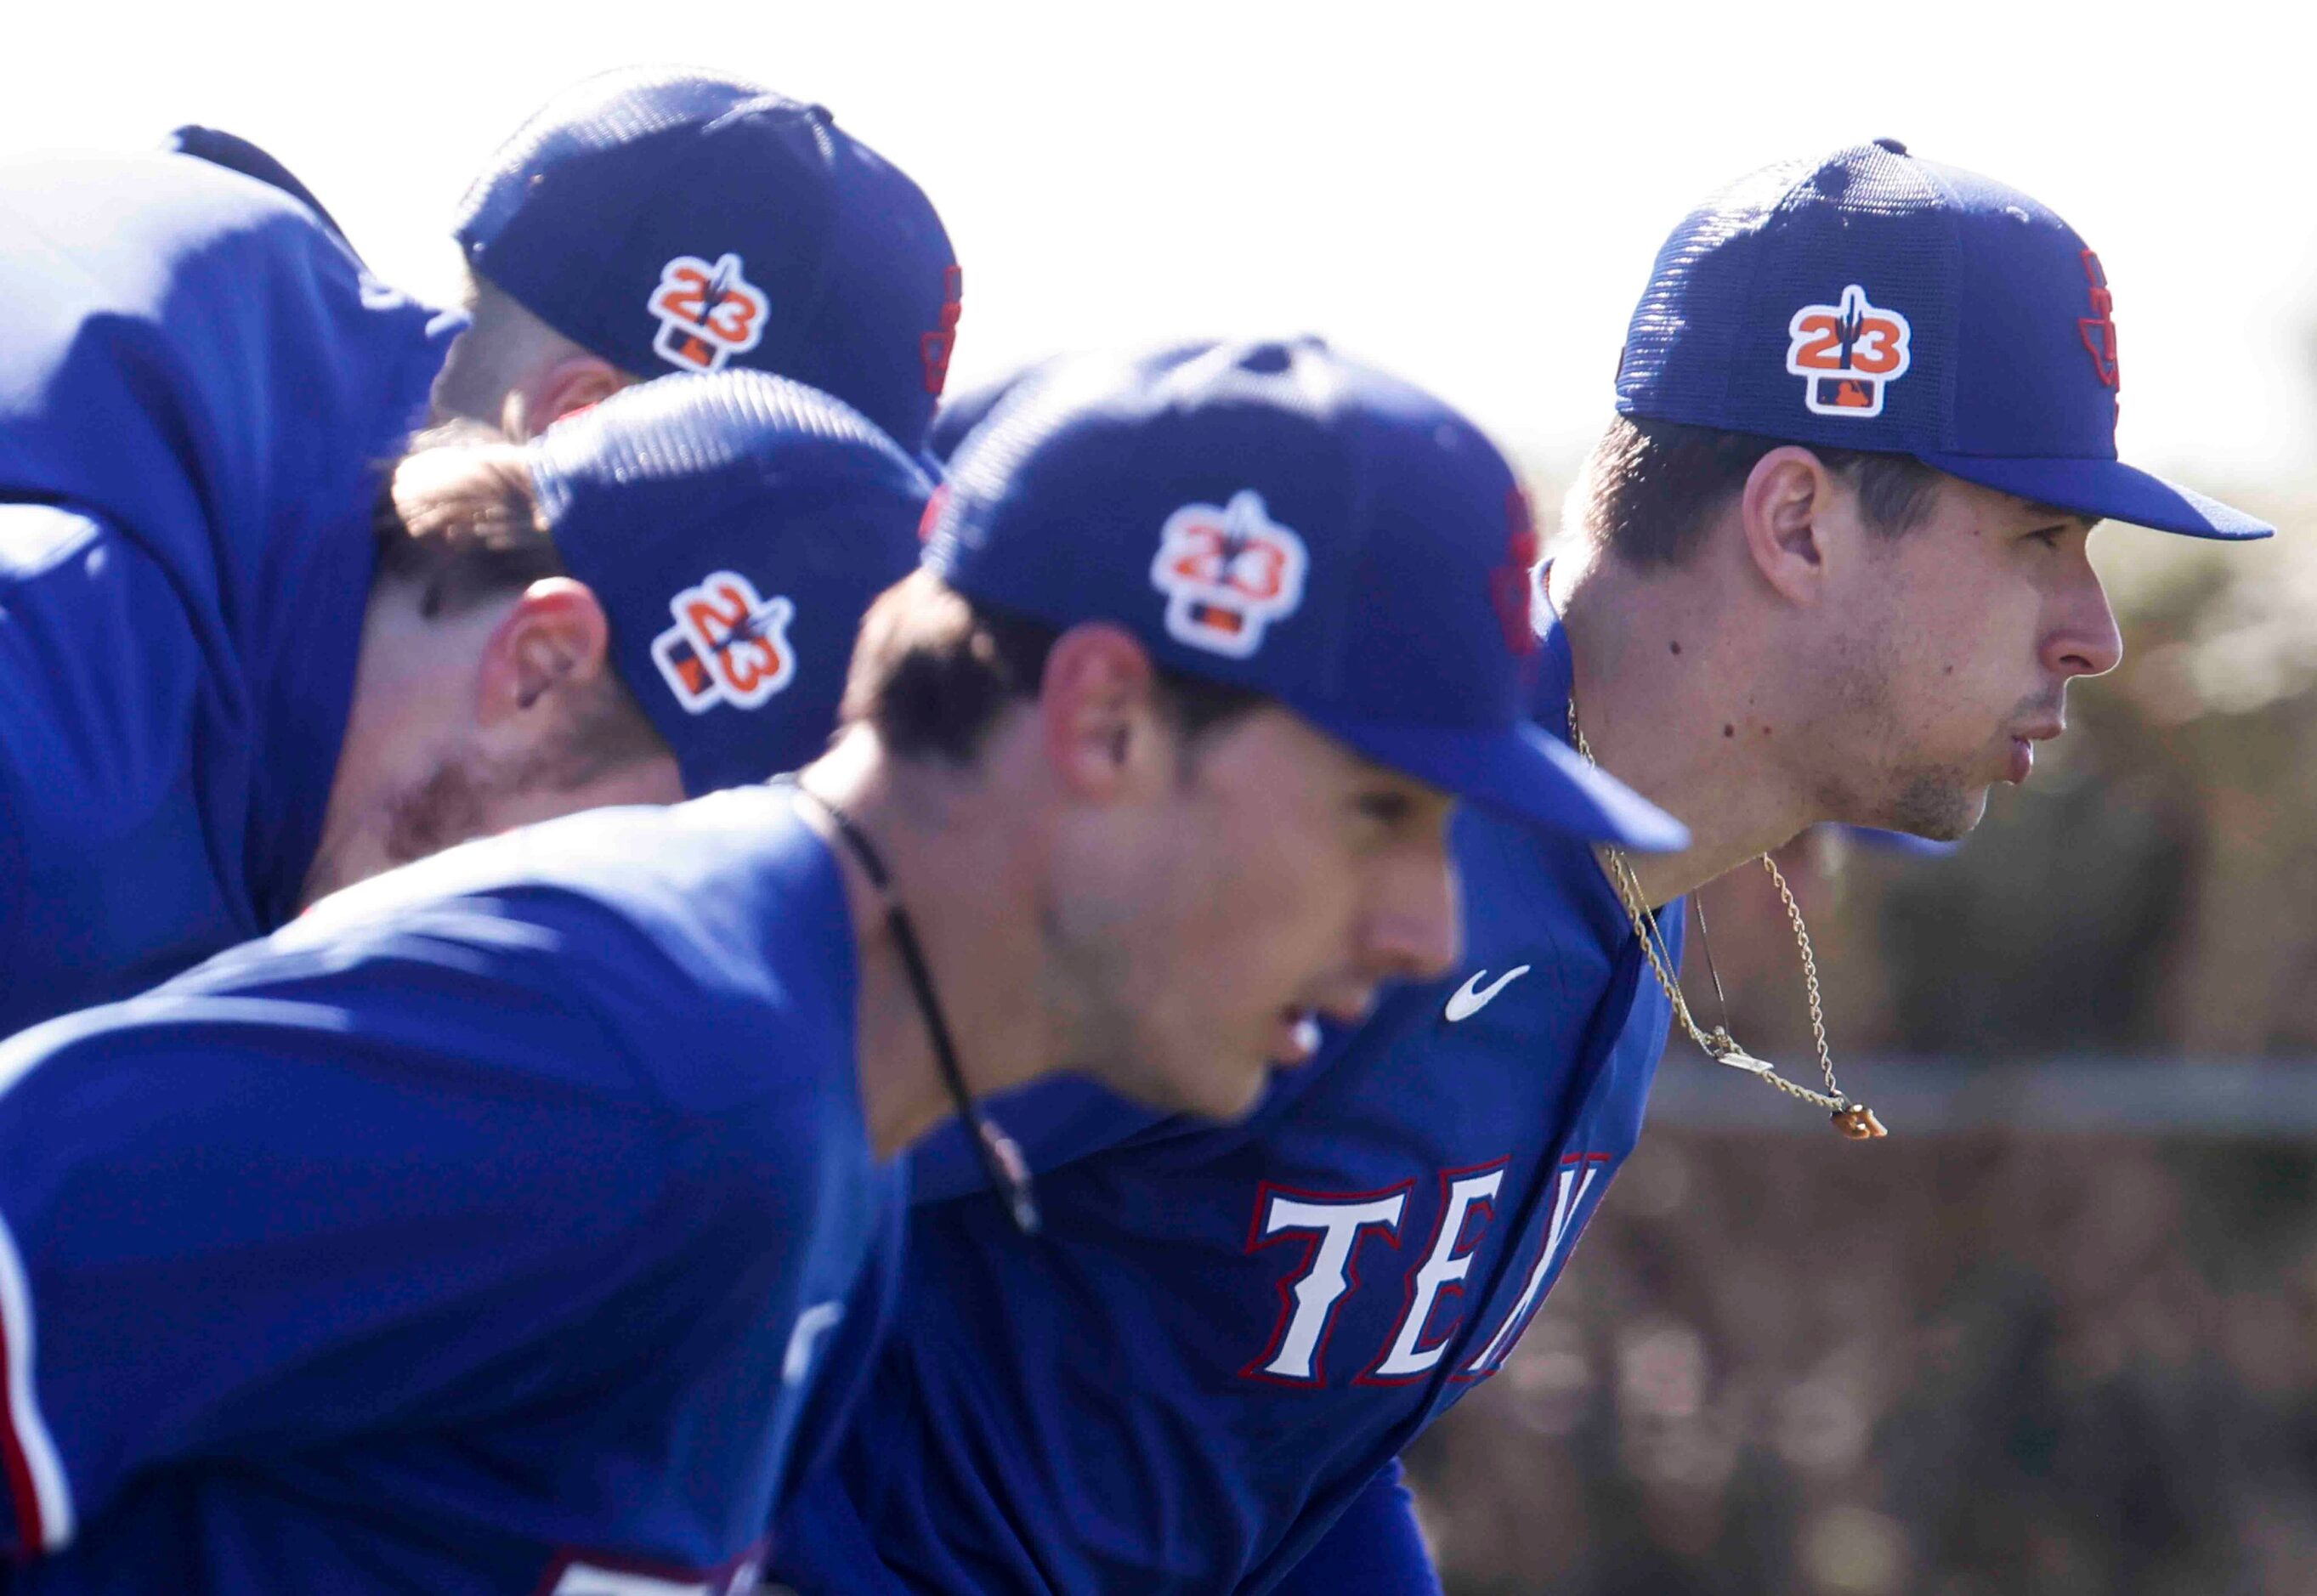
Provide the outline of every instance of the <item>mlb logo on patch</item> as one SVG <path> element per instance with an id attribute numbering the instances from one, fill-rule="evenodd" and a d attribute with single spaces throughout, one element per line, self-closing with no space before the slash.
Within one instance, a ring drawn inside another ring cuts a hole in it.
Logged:
<path id="1" fill-rule="evenodd" d="M 1805 405 L 1813 414 L 1867 419 L 1882 415 L 1886 387 L 1904 376 L 1910 363 L 1910 325 L 1901 313 L 1871 305 L 1860 285 L 1847 285 L 1836 304 L 1804 305 L 1791 319 L 1786 368 L 1790 374 L 1806 379 Z"/>
<path id="2" fill-rule="evenodd" d="M 675 624 L 655 638 L 650 653 L 664 679 L 687 712 L 700 715 L 721 702 L 743 709 L 758 708 L 788 685 L 795 674 L 795 660 L 787 632 L 795 607 L 786 596 L 764 601 L 746 576 L 723 570 L 677 593 L 669 602 Z"/>
<path id="3" fill-rule="evenodd" d="M 1300 535 L 1272 520 L 1259 494 L 1248 489 L 1234 495 L 1226 507 L 1197 503 L 1177 510 L 1166 522 L 1151 571 L 1151 582 L 1169 600 L 1165 619 L 1169 636 L 1194 646 L 1236 658 L 1250 657 L 1260 646 L 1266 626 L 1293 613 L 1301 602 L 1309 557 Z"/>
<path id="4" fill-rule="evenodd" d="M 727 252 L 711 263 L 689 255 L 674 257 L 665 266 L 647 307 L 662 323 L 653 346 L 656 352 L 679 369 L 711 372 L 722 368 L 731 357 L 754 349 L 761 339 L 770 304 L 763 290 L 744 277 L 740 255 Z"/>

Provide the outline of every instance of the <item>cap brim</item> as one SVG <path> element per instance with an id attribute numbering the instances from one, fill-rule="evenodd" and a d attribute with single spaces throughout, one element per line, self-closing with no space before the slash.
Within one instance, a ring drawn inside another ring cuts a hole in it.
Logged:
<path id="1" fill-rule="evenodd" d="M 1525 722 L 1504 731 L 1458 731 L 1309 716 L 1313 722 L 1369 758 L 1519 822 L 1583 839 L 1613 843 L 1640 852 L 1670 852 L 1687 847 L 1690 836 L 1685 825 L 1534 726 Z"/>
<path id="2" fill-rule="evenodd" d="M 1964 480 L 2090 518 L 2107 519 L 2188 536 L 2223 540 L 2246 540 L 2273 536 L 2274 527 L 2218 501 L 2118 461 L 2095 459 L 2001 458 L 1926 453 L 1918 457 L 1925 463 Z"/>

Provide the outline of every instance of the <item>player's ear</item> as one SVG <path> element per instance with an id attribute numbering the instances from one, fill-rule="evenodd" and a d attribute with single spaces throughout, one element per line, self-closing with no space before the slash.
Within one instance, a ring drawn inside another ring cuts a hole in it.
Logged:
<path id="1" fill-rule="evenodd" d="M 561 358 L 530 373 L 509 390 L 502 406 L 502 430 L 518 443 L 536 437 L 556 421 L 604 400 L 631 382 L 626 375 L 598 356 L 583 352 Z"/>
<path id="2" fill-rule="evenodd" d="M 1790 603 L 1817 604 L 1825 592 L 1826 561 L 1846 500 L 1838 480 L 1813 451 L 1797 445 L 1785 445 L 1769 450 L 1752 468 L 1740 494 L 1738 511 L 1748 554 L 1766 582 Z"/>
<path id="3" fill-rule="evenodd" d="M 560 690 L 594 684 L 610 668 L 608 621 L 599 600 L 589 586 L 568 577 L 550 577 L 532 582 L 510 607 L 484 645 L 479 685 L 478 722 L 486 727 L 559 700 L 554 697 Z"/>
<path id="4" fill-rule="evenodd" d="M 1172 769 L 1176 752 L 1159 696 L 1161 689 L 1148 653 L 1131 633 L 1111 623 L 1093 621 L 1063 631 L 1049 653 L 1036 706 L 1042 744 L 1056 778 L 1066 791 L 1093 803 L 1111 802 L 1149 789 Z"/>

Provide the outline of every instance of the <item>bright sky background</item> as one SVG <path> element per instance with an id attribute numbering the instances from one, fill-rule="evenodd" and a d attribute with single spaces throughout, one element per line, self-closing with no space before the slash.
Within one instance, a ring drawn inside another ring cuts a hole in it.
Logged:
<path id="1" fill-rule="evenodd" d="M 1057 348 L 1218 333 L 1313 331 L 1441 392 L 1544 472 L 1565 470 L 1604 420 L 1623 326 L 1660 237 L 1705 191 L 1767 161 L 1888 133 L 1925 156 L 1993 174 L 2052 204 L 2099 251 L 2117 295 L 2125 457 L 2220 488 L 2317 477 L 2317 205 L 2312 205 L 2313 94 L 2304 52 L 2272 30 L 2287 8 L 1979 5 L 1418 4 L 962 0 L 944 4 L 720 0 L 714 4 L 393 0 L 387 4 L 12 4 L 0 77 L 0 152 L 144 144 L 186 120 L 229 128 L 267 146 L 314 187 L 383 275 L 437 296 L 453 281 L 446 219 L 470 174 L 539 101 L 588 72 L 640 62 L 698 62 L 818 102 L 919 181 L 944 216 L 967 275 L 956 386 Z"/>

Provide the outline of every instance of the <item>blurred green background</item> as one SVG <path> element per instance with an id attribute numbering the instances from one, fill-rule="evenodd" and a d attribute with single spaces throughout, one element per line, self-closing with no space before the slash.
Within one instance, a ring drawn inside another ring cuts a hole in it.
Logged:
<path id="1" fill-rule="evenodd" d="M 2093 544 L 2127 639 L 2122 668 L 2071 693 L 2071 731 L 1952 858 L 1918 860 L 1814 834 L 1781 858 L 1811 920 L 1843 1082 L 1892 1123 L 1891 1140 L 1847 1144 L 1815 1116 L 1675 1042 L 1662 1064 L 1650 1125 L 1544 1309 L 1504 1369 L 1409 1454 L 1421 1511 L 1454 1595 L 1827 1592 L 1848 1596 L 2317 1592 L 2317 499 L 2248 495 L 2284 529 L 2271 543 L 2229 548 L 2111 526 Z M 1763 873 L 1738 870 L 1704 895 L 1735 1034 L 1807 1078 L 1811 1050 L 1793 943 Z M 1716 1011 L 1693 932 L 1685 984 L 1706 1024 Z"/>

